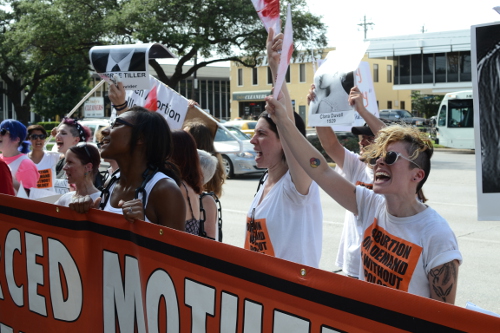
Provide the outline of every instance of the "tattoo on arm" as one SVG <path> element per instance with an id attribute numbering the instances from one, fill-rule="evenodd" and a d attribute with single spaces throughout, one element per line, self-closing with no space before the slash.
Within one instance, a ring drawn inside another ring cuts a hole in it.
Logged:
<path id="1" fill-rule="evenodd" d="M 321 163 L 320 160 L 314 157 L 313 156 L 310 160 L 310 166 L 313 168 L 317 168 L 320 164 Z"/>
<path id="2" fill-rule="evenodd" d="M 437 297 L 439 297 L 443 302 L 447 302 L 447 297 L 450 296 L 450 293 L 456 283 L 458 273 L 455 265 L 454 261 L 452 261 L 437 267 L 430 270 L 429 274 L 432 280 L 431 282 L 432 288 Z"/>

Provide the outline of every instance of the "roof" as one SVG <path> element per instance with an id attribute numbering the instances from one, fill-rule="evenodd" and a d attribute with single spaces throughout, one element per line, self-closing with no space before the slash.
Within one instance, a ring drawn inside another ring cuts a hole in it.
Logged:
<path id="1" fill-rule="evenodd" d="M 426 54 L 461 51 L 471 51 L 471 33 L 468 28 L 467 30 L 462 30 L 406 35 L 369 39 L 370 45 L 367 51 L 369 58 L 386 57 L 404 55 L 419 54 L 423 53 Z"/>

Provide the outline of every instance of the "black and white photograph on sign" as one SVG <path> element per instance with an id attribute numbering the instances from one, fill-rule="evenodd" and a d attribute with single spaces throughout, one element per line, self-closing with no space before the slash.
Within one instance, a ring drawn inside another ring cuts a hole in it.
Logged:
<path id="1" fill-rule="evenodd" d="M 480 220 L 500 220 L 500 209 L 498 203 L 500 199 L 500 72 L 500 24 L 496 23 L 487 25 L 473 26 L 471 33 L 472 40 L 471 42 L 473 66 L 477 71 L 473 71 L 474 103 L 475 114 L 474 121 L 476 145 L 476 157 L 478 208 L 478 215 Z"/>
<path id="2" fill-rule="evenodd" d="M 173 54 L 164 46 L 158 43 L 150 43 L 146 44 L 134 44 L 116 45 L 96 46 L 90 49 L 89 54 L 91 63 L 95 70 L 101 77 L 109 83 L 114 82 L 114 77 L 116 74 L 123 83 L 125 89 L 130 90 L 145 89 L 149 89 L 149 59 L 158 58 L 174 58 Z"/>
<path id="3" fill-rule="evenodd" d="M 317 70 L 314 76 L 315 93 L 316 97 L 311 101 L 309 109 L 308 122 L 308 126 L 335 126 L 340 125 L 351 126 L 355 120 L 355 111 L 348 101 L 350 90 L 355 86 L 355 73 L 366 50 L 367 44 L 362 43 L 356 46 L 344 47 L 339 47 L 335 50 L 329 52 L 325 60 Z"/>
<path id="4" fill-rule="evenodd" d="M 103 49 L 93 51 L 91 55 L 94 68 L 98 73 L 112 72 L 141 71 L 146 71 L 146 54 L 145 50 L 138 50 L 135 48 L 130 49 L 122 48 L 114 48 L 109 50 Z"/>
<path id="5" fill-rule="evenodd" d="M 325 73 L 319 76 L 316 87 L 315 92 L 318 97 L 319 102 L 314 104 L 312 112 L 313 114 L 334 112 L 335 111 L 345 111 L 351 109 L 351 107 L 348 102 L 349 91 L 354 87 L 354 75 L 352 71 L 347 73 L 339 71 L 332 74 L 330 73 Z"/>

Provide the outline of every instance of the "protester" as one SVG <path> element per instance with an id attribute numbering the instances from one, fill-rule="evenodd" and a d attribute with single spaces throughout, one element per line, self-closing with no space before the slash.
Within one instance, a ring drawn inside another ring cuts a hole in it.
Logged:
<path id="1" fill-rule="evenodd" d="M 244 248 L 313 267 L 318 267 L 321 255 L 322 243 L 322 223 L 323 219 L 318 186 L 305 172 L 291 153 L 289 145 L 282 140 L 272 119 L 268 116 L 267 112 L 263 112 L 259 117 L 255 130 L 255 134 L 250 141 L 254 146 L 256 154 L 256 163 L 259 168 L 267 168 L 267 175 L 256 194 L 248 212 Z M 283 35 L 279 34 L 274 38 L 272 29 L 270 29 L 267 45 L 269 64 L 274 78 L 277 72 Z M 286 102 L 285 117 L 289 118 L 291 123 L 305 136 L 305 125 L 300 116 L 293 112 L 292 106 L 288 91 L 284 83 L 281 94 Z"/>
<path id="2" fill-rule="evenodd" d="M 12 176 L 10 170 L 8 166 L 2 158 L 0 158 L 0 193 L 5 194 L 11 195 L 15 195 L 15 193 L 12 180 Z"/>
<path id="3" fill-rule="evenodd" d="M 339 141 L 332 127 L 315 127 L 322 146 L 327 154 L 336 162 L 336 171 L 352 183 L 356 185 L 362 185 L 371 189 L 373 185 L 373 169 L 357 154 L 343 147 Z M 346 211 L 343 228 L 336 259 L 335 265 L 342 268 L 342 270 L 347 276 L 359 278 L 361 232 L 356 223 L 356 217 L 351 211 Z M 359 142 L 360 152 L 364 151 L 365 147 L 372 143 L 374 139 L 374 133 L 386 126 L 383 122 L 367 110 L 363 104 L 363 97 L 357 86 L 353 87 L 350 92 L 348 101 L 349 105 L 353 105 L 356 110 L 369 126 L 352 127 L 352 133 L 359 137 Z M 308 103 L 315 98 L 315 87 L 313 83 L 307 97 Z"/>
<path id="4" fill-rule="evenodd" d="M 322 155 L 303 138 L 287 117 L 285 105 L 270 96 L 266 98 L 266 109 L 277 124 L 281 135 L 284 141 L 294 143 L 289 148 L 302 167 L 328 194 L 344 207 L 358 216 L 356 222 L 363 232 L 361 247 L 362 258 L 359 269 L 360 279 L 449 303 L 454 303 L 457 285 L 458 267 L 462 260 L 455 235 L 446 221 L 434 210 L 417 199 L 416 193 L 423 186 L 430 172 L 430 160 L 433 150 L 432 143 L 421 135 L 417 128 L 394 125 L 380 130 L 374 143 L 362 155 L 374 168 L 373 192 L 361 186 L 355 186 L 329 167 Z"/>
<path id="5" fill-rule="evenodd" d="M 221 242 L 221 230 L 218 230 L 219 212 L 215 198 L 217 198 L 213 192 L 207 192 L 205 189 L 206 184 L 211 180 L 216 171 L 219 160 L 204 150 L 197 149 L 200 162 L 200 166 L 202 171 L 204 191 L 200 197 L 200 209 L 202 212 L 201 219 L 205 218 L 204 228 L 207 235 L 215 235 L 214 239 Z"/>
<path id="6" fill-rule="evenodd" d="M 107 159 L 103 159 L 105 163 L 106 162 L 109 163 L 109 167 L 105 172 L 97 174 L 94 183 L 95 186 L 100 189 L 104 188 L 105 185 L 107 181 L 111 176 L 114 172 L 118 170 L 118 165 L 115 160 Z M 96 134 L 97 145 L 100 152 L 102 143 L 103 137 L 102 132 L 104 129 L 108 129 L 109 131 L 109 127 L 105 127 L 107 128 L 100 128 Z"/>
<path id="7" fill-rule="evenodd" d="M 115 118 L 110 127 L 102 131 L 101 156 L 106 159 L 111 159 L 117 162 L 120 172 L 115 174 L 103 191 L 101 196 L 94 203 L 87 198 L 81 199 L 73 208 L 76 212 L 85 213 L 92 207 L 123 215 L 130 223 L 138 219 L 184 231 L 185 215 L 185 206 L 183 197 L 179 187 L 179 179 L 175 166 L 168 162 L 172 151 L 172 137 L 170 129 L 166 121 L 159 113 L 153 112 L 141 107 L 133 107 L 128 111 Z"/>
<path id="8" fill-rule="evenodd" d="M 181 191 L 185 200 L 186 212 L 185 231 L 192 234 L 200 235 L 200 199 L 199 197 L 202 192 L 203 186 L 203 175 L 201 169 L 195 142 L 191 134 L 182 130 L 172 131 L 173 152 L 170 161 L 177 165 L 180 171 L 181 179 Z M 203 228 L 211 231 L 206 235 L 211 238 L 215 238 L 215 226 L 203 226 Z"/>
<path id="9" fill-rule="evenodd" d="M 75 184 L 76 190 L 64 194 L 54 203 L 57 205 L 66 206 L 70 207 L 72 203 L 80 198 L 87 196 L 94 200 L 95 200 L 100 196 L 101 192 L 95 187 L 93 183 L 95 176 L 99 171 L 100 159 L 100 154 L 96 147 L 85 142 L 81 142 L 74 146 L 69 148 L 66 153 L 65 160 L 65 165 L 62 167 L 66 174 L 69 183 Z"/>
<path id="10" fill-rule="evenodd" d="M 34 162 L 38 170 L 40 177 L 37 184 L 37 188 L 55 191 L 54 187 L 56 180 L 56 166 L 60 159 L 65 157 L 58 152 L 47 151 L 44 149 L 45 145 L 45 140 L 47 137 L 47 133 L 44 127 L 40 125 L 32 125 L 28 127 L 28 134 L 27 138 L 31 141 L 32 152 L 28 153 L 28 157 Z"/>
<path id="11" fill-rule="evenodd" d="M 25 126 L 19 121 L 11 119 L 5 119 L 0 124 L 0 150 L 2 153 L 0 156 L 8 165 L 11 171 L 13 184 L 16 191 L 18 191 L 21 183 L 23 187 L 29 195 L 29 189 L 37 186 L 39 175 L 36 165 L 32 162 L 26 154 L 28 153 L 29 142 L 23 141 L 26 137 L 27 131 Z"/>
<path id="12" fill-rule="evenodd" d="M 91 130 L 87 127 L 82 125 L 75 119 L 65 117 L 59 126 L 52 130 L 52 134 L 55 138 L 56 142 L 55 146 L 57 152 L 64 155 L 69 148 L 80 142 L 87 142 L 91 136 Z M 65 163 L 65 159 L 64 157 L 56 164 L 56 182 L 55 189 L 57 193 L 62 194 L 69 192 L 69 185 L 63 167 Z"/>
<path id="13" fill-rule="evenodd" d="M 185 123 L 184 126 L 184 130 L 190 133 L 196 141 L 197 149 L 206 151 L 216 157 L 218 161 L 217 167 L 214 176 L 205 185 L 205 191 L 210 192 L 214 192 L 217 197 L 222 197 L 222 187 L 225 181 L 226 177 L 221 154 L 217 153 L 214 146 L 214 138 L 208 127 L 204 123 L 199 120 L 193 120 Z"/>

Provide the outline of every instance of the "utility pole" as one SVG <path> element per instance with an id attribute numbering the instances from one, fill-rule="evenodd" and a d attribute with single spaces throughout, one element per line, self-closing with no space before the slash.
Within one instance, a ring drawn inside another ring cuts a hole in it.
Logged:
<path id="1" fill-rule="evenodd" d="M 424 33 L 428 30 L 425 29 L 425 25 L 423 25 L 421 29 L 421 33 Z"/>
<path id="2" fill-rule="evenodd" d="M 366 19 L 366 14 L 363 19 L 363 22 L 357 25 L 363 27 L 364 33 L 364 38 L 366 41 L 367 37 L 368 26 L 375 25 L 373 22 L 367 22 Z"/>

